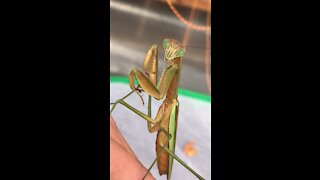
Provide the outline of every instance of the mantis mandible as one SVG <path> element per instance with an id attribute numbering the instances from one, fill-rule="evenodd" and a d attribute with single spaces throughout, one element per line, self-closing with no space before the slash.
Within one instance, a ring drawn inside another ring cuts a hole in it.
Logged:
<path id="1" fill-rule="evenodd" d="M 142 71 L 136 68 L 132 69 L 129 76 L 129 83 L 132 91 L 128 94 L 114 103 L 110 113 L 114 110 L 117 104 L 121 104 L 147 121 L 148 129 L 150 133 L 158 132 L 156 143 L 156 152 L 157 156 L 148 170 L 145 176 L 145 178 L 157 161 L 159 173 L 161 175 L 166 174 L 168 179 L 170 179 L 172 173 L 173 161 L 175 159 L 191 172 L 199 179 L 204 179 L 179 158 L 175 154 L 176 136 L 179 110 L 178 93 L 178 87 L 181 73 L 182 63 L 182 58 L 186 51 L 179 41 L 172 39 L 164 39 L 163 43 L 163 47 L 165 51 L 165 55 L 164 60 L 166 64 L 160 79 L 159 84 L 157 79 L 158 69 L 158 50 L 157 45 L 153 45 L 148 51 L 143 64 Z M 148 102 L 148 114 L 143 113 L 125 102 L 124 99 L 131 95 L 134 92 L 138 93 L 145 92 L 149 95 Z M 151 102 L 152 98 L 159 100 L 165 98 L 157 113 L 155 119 L 152 119 L 151 114 Z M 135 86 L 135 78 L 137 81 L 139 85 Z"/>

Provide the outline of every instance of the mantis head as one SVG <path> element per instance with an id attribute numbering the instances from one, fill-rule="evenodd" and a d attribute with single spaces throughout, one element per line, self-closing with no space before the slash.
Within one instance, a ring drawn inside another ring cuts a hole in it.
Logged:
<path id="1" fill-rule="evenodd" d="M 163 42 L 163 47 L 165 51 L 165 61 L 170 63 L 171 62 L 176 58 L 179 57 L 183 57 L 185 53 L 185 50 L 181 43 L 179 41 L 172 39 L 165 39 Z"/>

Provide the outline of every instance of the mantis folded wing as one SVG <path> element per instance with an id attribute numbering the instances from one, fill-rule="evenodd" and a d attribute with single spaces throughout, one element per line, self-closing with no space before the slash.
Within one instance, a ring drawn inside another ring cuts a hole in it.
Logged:
<path id="1" fill-rule="evenodd" d="M 175 159 L 191 172 L 199 179 L 204 179 L 183 162 L 180 158 L 175 155 L 176 136 L 178 119 L 179 106 L 178 99 L 178 88 L 182 65 L 182 58 L 185 54 L 185 50 L 181 44 L 181 43 L 173 39 L 165 39 L 163 42 L 163 47 L 165 50 L 165 56 L 164 58 L 166 65 L 161 76 L 159 84 L 157 80 L 158 68 L 158 50 L 156 45 L 153 45 L 148 51 L 142 67 L 142 71 L 136 68 L 132 69 L 129 76 L 129 83 L 132 90 L 129 94 L 115 102 L 111 110 L 111 114 L 118 103 L 123 105 L 147 121 L 149 133 L 157 132 L 156 148 L 157 156 L 156 158 L 148 170 L 147 175 L 155 163 L 157 162 L 159 173 L 161 175 L 166 174 L 168 180 L 171 177 L 173 164 L 173 159 Z M 123 100 L 135 92 L 140 93 L 143 91 L 149 95 L 148 106 L 148 113 L 147 115 L 128 104 Z M 151 98 L 158 100 L 165 98 L 156 115 L 155 119 L 152 119 L 151 114 Z M 134 82 L 135 78 L 138 82 L 138 86 L 135 86 Z"/>

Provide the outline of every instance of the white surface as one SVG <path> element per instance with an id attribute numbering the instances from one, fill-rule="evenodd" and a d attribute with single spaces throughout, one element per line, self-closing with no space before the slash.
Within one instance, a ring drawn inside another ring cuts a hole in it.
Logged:
<path id="1" fill-rule="evenodd" d="M 199 174 L 206 179 L 211 179 L 211 104 L 203 101 L 184 96 L 180 96 L 179 99 L 180 106 L 178 128 L 176 146 L 176 155 L 185 162 Z M 155 147 L 156 133 L 150 134 L 147 129 L 147 122 L 143 119 L 123 106 L 122 105 L 118 105 L 112 114 L 120 130 L 123 134 L 125 138 L 144 166 L 148 169 L 156 156 Z M 110 102 L 114 102 L 123 97 L 131 91 L 127 84 L 117 83 L 110 83 Z M 173 173 L 171 179 L 174 180 L 180 179 L 187 180 L 193 180 L 198 178 L 182 166 L 178 161 L 174 161 Z M 138 95 L 134 93 L 124 101 L 147 114 L 147 105 L 143 106 Z M 185 156 L 183 152 L 183 148 L 186 143 L 193 140 L 197 143 L 195 145 L 198 152 L 196 156 L 190 157 Z M 152 117 L 154 118 L 162 102 L 160 101 L 153 100 L 152 109 Z M 151 172 L 157 180 L 166 179 L 165 175 L 159 176 L 157 164 L 152 168 Z M 144 97 L 146 104 L 148 95 L 144 94 Z"/>

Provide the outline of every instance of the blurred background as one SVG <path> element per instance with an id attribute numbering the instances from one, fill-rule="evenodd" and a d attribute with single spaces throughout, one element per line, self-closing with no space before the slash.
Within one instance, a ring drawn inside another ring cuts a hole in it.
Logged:
<path id="1" fill-rule="evenodd" d="M 158 44 L 159 76 L 160 76 L 164 67 L 162 41 L 166 38 L 173 38 L 183 43 L 186 47 L 186 54 L 183 59 L 183 63 L 182 74 L 179 87 L 185 90 L 195 92 L 205 97 L 206 101 L 195 96 L 191 97 L 187 95 L 179 95 L 180 108 L 176 147 L 176 154 L 192 168 L 206 179 L 211 179 L 211 100 L 210 96 L 211 92 L 211 46 L 210 48 L 211 40 L 211 5 L 209 0 L 110 0 L 110 73 L 112 77 L 127 76 L 132 68 L 141 68 L 147 50 L 154 44 Z M 147 123 L 135 114 L 122 106 L 117 106 L 116 110 L 112 114 L 120 130 L 144 166 L 148 168 L 156 157 L 155 150 L 155 145 L 156 133 L 150 134 L 147 129 Z M 125 95 L 130 91 L 128 84 L 121 80 L 113 78 L 110 83 L 110 102 L 114 102 Z M 178 179 L 190 180 L 198 179 L 175 160 L 173 170 L 172 179 Z M 140 97 L 135 94 L 126 99 L 127 103 L 135 107 L 143 112 L 146 112 L 146 107 L 142 106 Z M 162 101 L 153 101 L 152 108 L 152 115 L 155 116 Z M 159 176 L 156 164 L 151 171 L 156 179 L 166 179 L 166 176 Z M 187 154 L 186 145 L 195 142 L 191 146 L 195 148 L 192 156 Z M 145 103 L 148 95 L 144 95 Z"/>
<path id="2" fill-rule="evenodd" d="M 186 47 L 187 52 L 184 58 L 181 82 L 180 87 L 210 95 L 211 77 L 211 71 L 210 67 L 211 59 L 211 31 L 210 26 L 211 11 L 210 9 L 211 5 L 209 0 L 124 0 L 110 0 L 110 64 L 110 75 L 123 75 L 127 76 L 130 70 L 135 67 L 140 68 L 144 59 L 146 53 L 152 44 L 157 44 L 159 48 L 159 75 L 164 65 L 163 56 L 162 41 L 166 38 L 173 38 L 183 43 Z M 168 5 L 172 2 L 172 6 Z M 186 23 L 190 23 L 189 27 Z"/>

